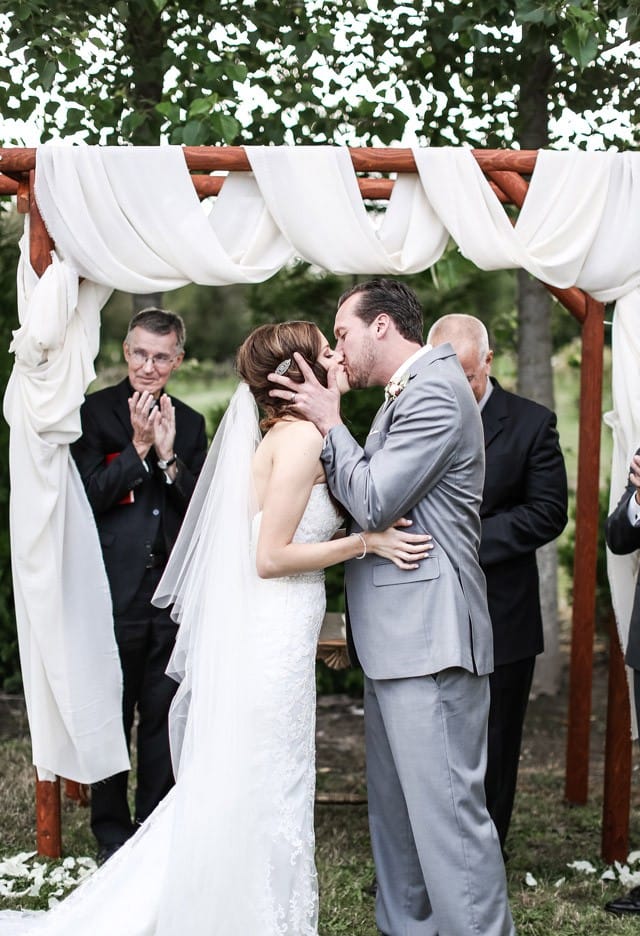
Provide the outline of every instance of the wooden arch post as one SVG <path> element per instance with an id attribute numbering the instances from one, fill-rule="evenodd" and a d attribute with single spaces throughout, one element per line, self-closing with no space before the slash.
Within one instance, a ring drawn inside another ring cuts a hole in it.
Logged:
<path id="1" fill-rule="evenodd" d="M 570 668 L 570 697 L 565 794 L 571 802 L 584 803 L 587 799 L 595 597 L 595 581 L 598 528 L 598 491 L 602 374 L 603 306 L 577 289 L 559 289 L 543 284 L 582 324 L 582 360 L 579 465 L 577 500 L 572 650 Z M 20 209 L 29 211 L 31 220 L 31 261 L 40 276 L 50 262 L 51 243 L 36 205 L 33 190 L 35 149 L 0 149 L 0 194 L 17 195 Z M 537 155 L 536 151 L 474 150 L 473 154 L 500 201 L 522 207 L 528 188 L 528 177 L 533 171 Z M 380 173 L 417 172 L 413 155 L 410 149 L 356 148 L 349 150 L 357 173 L 375 173 L 376 177 L 359 176 L 358 182 L 363 199 L 388 199 L 394 179 L 377 177 Z M 201 198 L 218 194 L 224 183 L 224 175 L 209 175 L 214 171 L 250 171 L 250 165 L 243 147 L 184 147 L 184 154 L 196 191 Z M 55 784 L 38 785 L 38 852 L 47 855 L 59 855 L 61 851 L 59 793 L 54 791 Z M 616 824 L 620 826 L 622 802 L 616 801 Z"/>
<path id="2" fill-rule="evenodd" d="M 578 473 L 576 497 L 576 517 L 570 683 L 565 794 L 568 801 L 577 804 L 587 803 L 588 781 L 595 604 L 597 549 L 599 535 L 599 484 L 604 327 L 604 306 L 587 295 L 585 314 L 582 325 L 582 347 Z"/>

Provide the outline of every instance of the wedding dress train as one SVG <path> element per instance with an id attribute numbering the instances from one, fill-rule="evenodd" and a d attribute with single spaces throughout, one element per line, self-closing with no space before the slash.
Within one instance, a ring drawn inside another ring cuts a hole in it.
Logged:
<path id="1" fill-rule="evenodd" d="M 51 911 L 29 916 L 17 913 L 0 914 L 0 936 L 281 936 L 316 936 L 318 900 L 314 853 L 313 807 L 315 783 L 315 658 L 318 635 L 325 608 L 324 576 L 321 571 L 262 581 L 255 572 L 255 547 L 262 514 L 254 512 L 247 522 L 247 544 L 243 543 L 242 509 L 247 510 L 247 500 L 233 505 L 233 492 L 250 483 L 235 455 L 230 461 L 233 477 L 218 470 L 212 480 L 205 474 L 202 484 L 218 489 L 219 500 L 206 491 L 193 504 L 198 523 L 187 524 L 182 546 L 192 555 L 197 539 L 196 561 L 191 557 L 189 573 L 171 593 L 182 621 L 175 656 L 184 678 L 177 697 L 174 725 L 182 723 L 177 784 L 137 832 L 112 858 Z M 331 538 L 341 521 L 325 484 L 315 484 L 295 536 L 297 542 L 315 542 Z M 235 408 L 248 405 L 245 388 Z"/>

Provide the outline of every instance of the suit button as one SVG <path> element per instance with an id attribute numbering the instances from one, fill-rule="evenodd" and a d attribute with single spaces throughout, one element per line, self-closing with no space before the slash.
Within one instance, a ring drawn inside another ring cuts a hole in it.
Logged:
<path id="1" fill-rule="evenodd" d="M 154 508 L 152 512 L 153 516 L 157 516 L 160 514 L 160 510 L 158 508 Z"/>

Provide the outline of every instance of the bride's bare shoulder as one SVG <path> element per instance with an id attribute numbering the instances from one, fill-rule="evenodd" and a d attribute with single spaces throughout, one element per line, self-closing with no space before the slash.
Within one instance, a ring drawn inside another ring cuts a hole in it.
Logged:
<path id="1" fill-rule="evenodd" d="M 315 442 L 319 439 L 322 443 L 322 435 L 313 423 L 307 420 L 299 419 L 282 419 L 273 425 L 266 434 L 265 439 L 270 436 L 274 442 L 282 442 L 291 440 Z"/>
<path id="2" fill-rule="evenodd" d="M 263 440 L 263 446 L 271 452 L 273 457 L 283 453 L 296 452 L 300 453 L 305 451 L 309 454 L 319 458 L 322 447 L 322 435 L 313 423 L 306 420 L 296 419 L 283 419 L 272 426 L 266 434 Z"/>

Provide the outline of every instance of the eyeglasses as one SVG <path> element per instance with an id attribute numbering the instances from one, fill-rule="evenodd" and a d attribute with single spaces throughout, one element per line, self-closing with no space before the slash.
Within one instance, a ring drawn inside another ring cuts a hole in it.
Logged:
<path id="1" fill-rule="evenodd" d="M 166 353 L 159 353 L 154 355 L 148 354 L 144 351 L 140 349 L 134 349 L 130 351 L 130 357 L 136 367 L 144 367 L 148 361 L 151 362 L 152 366 L 160 370 L 168 368 L 172 364 L 177 355 L 170 355 Z"/>

